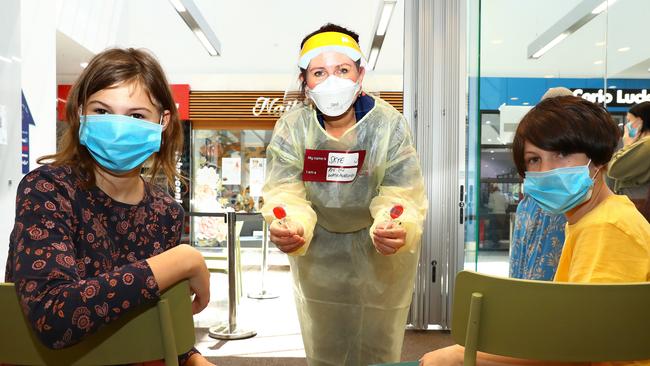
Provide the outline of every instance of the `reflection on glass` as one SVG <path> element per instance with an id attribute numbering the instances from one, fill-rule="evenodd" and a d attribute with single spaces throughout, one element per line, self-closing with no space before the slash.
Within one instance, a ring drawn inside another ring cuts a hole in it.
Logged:
<path id="1" fill-rule="evenodd" d="M 261 193 L 265 175 L 266 147 L 270 141 L 271 131 L 263 130 L 192 130 L 192 179 L 191 212 L 199 214 L 192 217 L 193 244 L 200 247 L 224 247 L 227 239 L 227 225 L 222 217 L 203 215 L 229 211 L 244 212 L 256 212 L 263 203 Z M 256 218 L 257 224 L 242 225 L 245 230 L 250 225 L 248 236 L 261 235 L 261 218 Z"/>

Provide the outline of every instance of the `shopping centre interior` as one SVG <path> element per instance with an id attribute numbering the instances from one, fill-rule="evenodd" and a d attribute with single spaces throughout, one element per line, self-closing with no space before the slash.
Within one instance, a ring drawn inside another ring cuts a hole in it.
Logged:
<path id="1" fill-rule="evenodd" d="M 362 89 L 383 99 L 404 114 L 411 127 L 422 165 L 429 204 L 414 298 L 401 360 L 414 360 L 429 350 L 454 343 L 449 336 L 453 276 L 463 268 L 506 277 L 515 210 L 524 193 L 512 157 L 512 137 L 520 120 L 550 87 L 566 86 L 576 95 L 604 105 L 622 129 L 629 106 L 650 99 L 650 44 L 645 37 L 650 1 L 642 0 L 421 0 L 306 1 L 140 0 L 3 0 L 0 4 L 0 208 L 0 262 L 4 270 L 13 224 L 16 189 L 24 174 L 37 167 L 37 157 L 57 152 L 57 138 L 66 127 L 63 110 L 71 86 L 94 55 L 109 47 L 145 48 L 155 54 L 169 79 L 184 127 L 186 147 L 177 167 L 189 180 L 170 193 L 187 212 L 182 240 L 205 254 L 211 273 L 212 299 L 207 309 L 194 317 L 198 350 L 218 365 L 306 365 L 287 256 L 269 242 L 259 210 L 263 204 L 262 189 L 265 180 L 266 152 L 277 118 L 294 105 L 299 88 L 297 59 L 303 37 L 327 22 L 341 25 L 359 33 L 366 71 Z M 230 321 L 235 306 L 237 326 L 255 336 L 240 340 L 220 340 L 209 336 L 213 328 Z M 234 230 L 225 223 L 226 211 L 239 213 Z M 229 263 L 229 243 L 235 243 L 238 263 Z M 235 303 L 228 273 L 236 279 Z"/>

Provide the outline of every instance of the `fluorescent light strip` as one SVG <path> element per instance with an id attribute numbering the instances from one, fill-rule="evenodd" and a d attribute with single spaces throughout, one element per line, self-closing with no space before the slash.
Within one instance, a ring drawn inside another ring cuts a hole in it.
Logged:
<path id="1" fill-rule="evenodd" d="M 199 29 L 194 29 L 193 31 L 199 40 L 206 49 L 210 55 L 215 56 L 219 55 L 218 54 L 218 53 L 208 40 L 204 33 Z"/>
<path id="2" fill-rule="evenodd" d="M 1 56 L 0 57 L 0 61 L 3 61 L 7 63 L 12 63 L 12 60 L 8 58 Z"/>
<path id="3" fill-rule="evenodd" d="M 179 0 L 170 0 L 170 1 L 176 10 L 176 11 L 180 12 L 184 12 L 188 11 L 186 9 Z"/>
<path id="4" fill-rule="evenodd" d="M 372 48 L 368 59 L 368 66 L 371 70 L 375 68 L 379 53 L 379 48 Z"/>
<path id="5" fill-rule="evenodd" d="M 388 25 L 391 18 L 392 13 L 396 3 L 385 2 L 383 8 L 378 25 L 375 35 L 380 36 L 384 36 L 387 30 Z"/>
<path id="6" fill-rule="evenodd" d="M 543 47 L 531 56 L 535 59 L 539 58 L 552 48 L 558 44 L 567 37 L 568 37 L 569 33 L 562 33 L 556 37 Z"/>
<path id="7" fill-rule="evenodd" d="M 596 15 L 601 13 L 608 9 L 608 7 L 615 3 L 617 1 L 615 0 L 605 0 L 595 8 L 594 9 L 592 12 L 592 14 L 596 14 Z"/>

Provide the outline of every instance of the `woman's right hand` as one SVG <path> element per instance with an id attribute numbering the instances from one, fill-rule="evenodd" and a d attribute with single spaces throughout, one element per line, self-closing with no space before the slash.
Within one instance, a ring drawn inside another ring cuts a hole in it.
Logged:
<path id="1" fill-rule="evenodd" d="M 187 244 L 181 244 L 170 249 L 147 260 L 158 285 L 160 291 L 164 291 L 180 281 L 188 280 L 191 292 L 195 295 L 192 305 L 193 314 L 199 313 L 208 305 L 210 298 L 210 274 L 203 256 L 199 251 Z"/>
<path id="2" fill-rule="evenodd" d="M 274 220 L 270 226 L 271 241 L 284 253 L 290 253 L 296 251 L 305 244 L 304 230 L 301 224 L 288 220 L 282 222 L 278 220 Z"/>

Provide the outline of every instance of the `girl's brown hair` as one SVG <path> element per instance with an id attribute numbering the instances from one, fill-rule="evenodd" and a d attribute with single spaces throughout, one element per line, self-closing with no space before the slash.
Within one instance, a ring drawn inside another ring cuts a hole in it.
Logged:
<path id="1" fill-rule="evenodd" d="M 59 142 L 59 151 L 55 154 L 44 156 L 38 159 L 38 164 L 49 163 L 56 166 L 68 165 L 85 178 L 87 187 L 95 186 L 95 177 L 93 171 L 96 164 L 85 146 L 81 145 L 79 140 L 80 110 L 87 102 L 89 97 L 99 91 L 122 84 L 136 84 L 143 88 L 161 114 L 167 109 L 170 113 L 170 120 L 163 132 L 160 151 L 153 154 L 150 160 L 149 179 L 152 183 L 158 173 L 162 172 L 167 179 L 167 184 L 172 188 L 175 178 L 183 179 L 176 169 L 176 163 L 183 147 L 183 130 L 174 99 L 162 68 L 154 56 L 145 50 L 129 48 L 125 49 L 115 48 L 103 51 L 95 56 L 81 74 L 71 89 L 66 104 L 66 116 L 67 128 Z"/>

